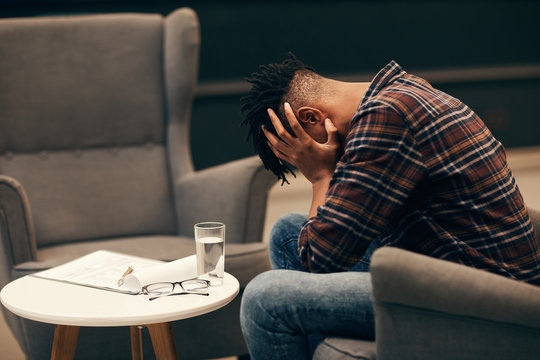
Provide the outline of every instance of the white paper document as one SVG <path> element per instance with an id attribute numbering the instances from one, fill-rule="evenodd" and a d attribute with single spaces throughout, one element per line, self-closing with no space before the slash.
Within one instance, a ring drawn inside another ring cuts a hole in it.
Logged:
<path id="1" fill-rule="evenodd" d="M 190 256 L 170 262 L 166 262 L 129 255 L 103 250 L 99 250 L 67 263 L 53 268 L 30 275 L 36 277 L 107 290 L 129 294 L 140 294 L 142 286 L 156 282 L 175 282 L 197 277 L 196 255 Z M 132 273 L 126 276 L 121 286 L 118 281 L 130 266 L 134 269 Z"/>

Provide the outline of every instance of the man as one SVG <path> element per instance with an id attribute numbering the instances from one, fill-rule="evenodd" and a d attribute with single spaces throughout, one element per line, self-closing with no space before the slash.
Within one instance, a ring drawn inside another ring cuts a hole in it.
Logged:
<path id="1" fill-rule="evenodd" d="M 244 335 L 253 359 L 310 359 L 309 344 L 316 344 L 316 334 L 352 336 L 370 339 L 375 335 L 369 269 L 370 254 L 379 246 L 393 246 L 488 271 L 518 280 L 540 285 L 540 252 L 524 202 L 507 164 L 504 149 L 474 112 L 460 101 L 432 87 L 427 81 L 405 72 L 393 61 L 380 71 L 370 83 L 345 83 L 322 77 L 292 56 L 282 63 L 264 66 L 248 80 L 253 84 L 251 92 L 243 101 L 244 124 L 250 125 L 250 136 L 264 164 L 283 181 L 292 170 L 287 163 L 296 166 L 313 185 L 312 203 L 308 216 L 289 214 L 278 221 L 271 233 L 270 256 L 273 268 L 285 270 L 267 272 L 254 279 L 244 293 L 241 316 Z"/>

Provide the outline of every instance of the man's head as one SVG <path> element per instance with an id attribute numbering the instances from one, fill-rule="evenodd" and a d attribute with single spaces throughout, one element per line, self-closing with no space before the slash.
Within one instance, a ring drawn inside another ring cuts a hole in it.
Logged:
<path id="1" fill-rule="evenodd" d="M 249 94 L 241 99 L 242 103 L 241 110 L 244 116 L 242 124 L 249 126 L 248 140 L 250 137 L 256 151 L 259 155 L 266 168 L 275 173 L 283 182 L 287 182 L 286 173 L 294 174 L 289 164 L 277 158 L 269 148 L 261 127 L 275 133 L 266 109 L 272 108 L 282 121 L 285 119 L 283 105 L 288 100 L 292 100 L 296 89 L 291 90 L 291 83 L 297 73 L 311 74 L 316 75 L 312 69 L 301 62 L 291 53 L 289 58 L 285 59 L 281 64 L 260 65 L 259 71 L 251 74 L 246 80 L 252 84 Z M 294 100 L 298 100 L 298 94 Z M 290 128 L 285 126 L 286 130 Z"/>
<path id="2" fill-rule="evenodd" d="M 273 109 L 279 117 L 285 128 L 290 131 L 289 124 L 285 116 L 283 104 L 288 101 L 305 131 L 318 142 L 326 142 L 326 133 L 324 129 L 324 119 L 328 117 L 321 105 L 325 103 L 330 104 L 332 97 L 332 80 L 324 78 L 315 72 L 313 68 L 305 65 L 291 53 L 289 57 L 279 64 L 272 64 L 260 66 L 259 71 L 250 75 L 246 80 L 252 84 L 251 92 L 242 99 L 242 111 L 244 118 L 242 125 L 249 126 L 248 140 L 250 136 L 255 149 L 261 158 L 265 166 L 280 178 L 283 182 L 287 182 L 286 173 L 294 174 L 289 164 L 277 158 L 268 146 L 266 139 L 262 131 L 261 126 L 276 134 L 268 115 L 267 109 Z"/>
<path id="3" fill-rule="evenodd" d="M 246 80 L 253 85 L 248 95 L 242 98 L 242 111 L 244 118 L 242 125 L 249 126 L 248 140 L 250 137 L 256 151 L 267 168 L 275 173 L 283 182 L 287 182 L 286 173 L 294 174 L 290 166 L 285 162 L 277 158 L 268 146 L 266 138 L 262 131 L 261 126 L 276 134 L 268 115 L 267 109 L 273 109 L 279 117 L 285 128 L 290 132 L 290 127 L 284 112 L 284 103 L 288 102 L 291 106 L 297 119 L 307 133 L 316 141 L 322 143 L 327 142 L 327 135 L 324 124 L 326 118 L 330 119 L 337 128 L 341 140 L 345 140 L 349 127 L 350 121 L 360 101 L 357 90 L 358 83 L 345 83 L 326 78 L 316 73 L 313 68 L 305 65 L 292 54 L 281 63 L 260 66 L 259 71 L 250 75 Z"/>

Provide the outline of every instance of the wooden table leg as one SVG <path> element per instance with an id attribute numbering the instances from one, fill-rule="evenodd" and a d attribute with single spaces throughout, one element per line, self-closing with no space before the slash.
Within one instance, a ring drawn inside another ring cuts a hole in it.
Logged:
<path id="1" fill-rule="evenodd" d="M 55 331 L 51 356 L 51 360 L 62 360 L 67 359 L 71 360 L 74 358 L 80 327 L 78 326 L 57 325 Z"/>
<path id="2" fill-rule="evenodd" d="M 157 324 L 146 325 L 147 329 L 148 328 L 156 356 L 156 360 L 176 360 L 178 359 L 173 335 L 172 332 L 170 323 L 161 323 Z"/>
<path id="3" fill-rule="evenodd" d="M 131 326 L 130 329 L 131 338 L 131 342 L 132 360 L 143 360 L 143 356 L 142 333 L 142 326 Z"/>

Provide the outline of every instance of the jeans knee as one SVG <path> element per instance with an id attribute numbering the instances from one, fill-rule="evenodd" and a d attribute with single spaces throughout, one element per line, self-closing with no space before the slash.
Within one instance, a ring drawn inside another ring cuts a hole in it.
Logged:
<path id="1" fill-rule="evenodd" d="M 258 275 L 249 282 L 244 291 L 242 296 L 240 312 L 240 318 L 243 331 L 249 332 L 250 325 L 261 322 L 261 317 L 268 308 L 268 307 L 272 302 L 271 298 L 273 290 L 270 287 L 268 279 L 272 277 L 273 270 Z"/>
<path id="2" fill-rule="evenodd" d="M 298 254 L 297 245 L 298 236 L 307 219 L 307 215 L 300 213 L 289 213 L 278 220 L 273 227 L 270 235 L 269 250 L 270 261 L 273 269 L 286 269 L 303 270 Z"/>
<path id="3" fill-rule="evenodd" d="M 270 238 L 270 247 L 280 246 L 283 241 L 292 238 L 297 238 L 303 226 L 307 220 L 307 215 L 303 213 L 295 212 L 293 213 L 289 213 L 285 215 L 278 219 L 271 229 Z"/>
<path id="4" fill-rule="evenodd" d="M 293 213 L 288 213 L 280 217 L 276 222 L 273 227 L 278 230 L 284 227 L 287 228 L 293 227 L 297 228 L 301 228 L 307 219 L 307 214 L 299 212 L 291 212 Z"/>

